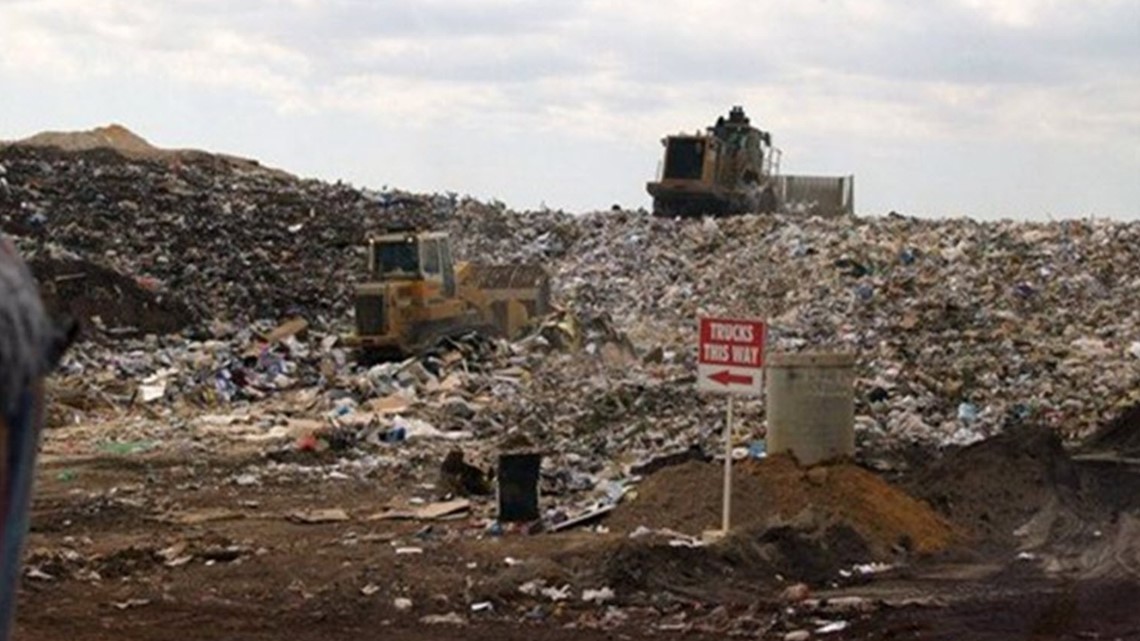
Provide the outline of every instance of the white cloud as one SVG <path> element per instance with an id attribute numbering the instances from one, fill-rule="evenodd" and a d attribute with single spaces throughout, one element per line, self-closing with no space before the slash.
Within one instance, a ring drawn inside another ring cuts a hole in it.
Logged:
<path id="1" fill-rule="evenodd" d="M 1095 12 L 1116 10 L 1126 5 L 1131 0 L 960 0 L 961 4 L 1001 26 L 1019 29 L 1028 29 L 1052 22 L 1078 20 L 1084 15 Z"/>
<path id="2" fill-rule="evenodd" d="M 441 106 L 450 109 L 456 123 L 463 124 L 479 119 L 480 114 L 508 109 L 503 93 L 494 87 L 477 84 L 470 84 L 418 81 L 407 78 L 375 75 L 345 77 L 328 86 L 317 99 L 318 105 L 336 110 L 348 110 L 395 120 L 408 127 L 427 127 L 439 121 L 444 113 Z"/>

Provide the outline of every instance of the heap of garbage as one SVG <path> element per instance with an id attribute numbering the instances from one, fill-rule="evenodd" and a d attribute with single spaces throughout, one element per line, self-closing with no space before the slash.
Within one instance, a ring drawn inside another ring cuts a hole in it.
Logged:
<path id="1" fill-rule="evenodd" d="M 862 428 L 894 437 L 966 442 L 997 431 L 1011 423 L 1037 419 L 1076 434 L 1101 423 L 1112 406 L 1136 387 L 1140 349 L 1136 312 L 1125 302 L 1140 286 L 1140 269 L 1129 255 L 1140 234 L 1137 224 L 1094 220 L 1041 223 L 918 219 L 896 216 L 847 220 L 781 217 L 748 217 L 683 224 L 630 214 L 616 216 L 597 214 L 607 229 L 580 242 L 560 273 L 564 298 L 577 308 L 606 310 L 635 343 L 647 350 L 659 347 L 692 357 L 698 313 L 718 313 L 769 318 L 771 348 L 790 351 L 824 349 L 852 350 L 858 354 Z"/>
<path id="2" fill-rule="evenodd" d="M 587 470 L 598 460 L 632 462 L 674 447 L 683 448 L 718 432 L 719 404 L 693 390 L 697 315 L 707 313 L 768 318 L 772 351 L 851 350 L 858 354 L 857 430 L 864 443 L 969 443 L 1025 422 L 1048 424 L 1072 437 L 1101 424 L 1137 386 L 1140 361 L 1139 311 L 1131 304 L 1140 289 L 1140 225 L 1094 219 L 1050 222 L 927 220 L 897 215 L 836 219 L 768 215 L 691 221 L 659 219 L 640 211 L 522 212 L 453 195 L 420 195 L 302 179 L 246 161 L 200 153 L 128 154 L 90 145 L 75 150 L 39 145 L 0 146 L 0 229 L 14 237 L 39 270 L 45 289 L 65 290 L 92 277 L 135 283 L 131 294 L 68 311 L 69 295 L 59 296 L 62 309 L 85 317 L 90 343 L 78 350 L 65 370 L 100 390 L 124 388 L 117 402 L 233 404 L 288 390 L 306 390 L 320 400 L 311 413 L 321 417 L 349 397 L 357 408 L 431 383 L 357 365 L 335 338 L 351 326 L 350 291 L 361 270 L 363 240 L 393 223 L 449 230 L 459 258 L 488 262 L 545 261 L 563 314 L 520 343 L 481 352 L 476 361 L 448 364 L 468 377 L 461 430 L 488 437 L 520 432 L 573 444 Z M 742 409 L 742 428 L 753 437 L 763 435 L 763 404 L 755 400 Z M 306 322 L 306 335 L 266 341 L 266 333 L 294 318 Z M 401 372 L 428 366 L 429 358 L 398 366 Z M 115 304 L 134 305 L 132 313 L 114 314 Z M 473 398 L 495 398 L 494 407 Z"/>

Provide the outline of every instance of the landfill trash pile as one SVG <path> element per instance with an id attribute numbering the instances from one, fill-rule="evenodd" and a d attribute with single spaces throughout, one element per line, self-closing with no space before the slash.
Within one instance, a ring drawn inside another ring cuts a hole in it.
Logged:
<path id="1" fill-rule="evenodd" d="M 540 225 L 498 205 L 488 205 L 450 195 L 423 196 L 396 191 L 375 191 L 304 179 L 239 158 L 202 152 L 159 149 L 119 126 L 87 132 L 43 134 L 18 144 L 0 145 L 0 228 L 21 240 L 21 248 L 30 259 L 87 261 L 137 280 L 144 288 L 193 310 L 195 321 L 221 320 L 243 322 L 301 314 L 321 328 L 344 322 L 349 309 L 350 291 L 365 262 L 364 240 L 392 226 L 450 227 L 457 233 L 456 254 L 461 259 L 493 256 L 504 262 L 529 256 L 554 256 L 569 242 L 557 235 L 554 224 L 568 215 L 551 213 Z"/>
<path id="2" fill-rule="evenodd" d="M 347 278 L 355 261 L 351 246 L 360 243 L 365 200 L 360 192 L 345 187 L 288 178 L 268 171 L 193 160 L 177 163 L 65 154 L 56 151 L 13 147 L 0 151 L 0 163 L 9 186 L 0 189 L 0 225 L 10 233 L 44 241 L 39 245 L 24 243 L 21 247 L 31 260 L 78 257 L 149 283 L 148 287 L 193 309 L 197 322 L 210 319 L 247 320 L 301 312 L 320 320 L 346 308 Z"/>
<path id="3" fill-rule="evenodd" d="M 54 314 L 67 314 L 87 325 L 85 334 L 89 336 L 130 337 L 138 338 L 149 334 L 162 335 L 175 333 L 187 327 L 193 320 L 192 310 L 177 299 L 165 296 L 153 290 L 145 279 L 136 279 L 90 262 L 73 258 L 51 258 L 40 256 L 30 262 L 30 267 L 41 286 L 41 294 L 49 311 Z"/>
<path id="4" fill-rule="evenodd" d="M 1042 223 L 915 219 L 896 216 L 852 220 L 782 217 L 752 217 L 684 223 L 629 213 L 598 213 L 576 220 L 584 232 L 555 275 L 563 302 L 574 309 L 606 312 L 642 352 L 673 353 L 691 372 L 698 313 L 761 317 L 770 320 L 770 350 L 852 350 L 858 354 L 857 407 L 861 439 L 965 444 L 1025 421 L 1047 424 L 1071 435 L 1084 434 L 1104 421 L 1140 381 L 1140 312 L 1128 302 L 1140 288 L 1140 263 L 1136 259 L 1140 224 L 1091 220 Z"/>
<path id="5" fill-rule="evenodd" d="M 19 146 L 0 148 L 0 223 L 36 261 L 75 258 L 111 268 L 137 281 L 161 303 L 191 309 L 203 339 L 211 322 L 245 323 L 301 316 L 316 328 L 332 331 L 349 323 L 350 288 L 365 261 L 358 245 L 370 234 L 398 221 L 446 228 L 454 237 L 458 257 L 493 262 L 545 260 L 553 273 L 556 300 L 580 318 L 607 318 L 627 339 L 634 355 L 620 383 L 611 374 L 609 386 L 653 378 L 648 388 L 673 385 L 693 369 L 696 315 L 714 313 L 763 317 L 771 322 L 771 350 L 848 349 L 858 352 L 859 433 L 866 443 L 908 440 L 965 444 L 1020 422 L 1042 422 L 1077 436 L 1100 424 L 1138 382 L 1140 343 L 1132 301 L 1140 288 L 1139 225 L 1092 220 L 1040 223 L 955 220 L 928 221 L 896 216 L 850 220 L 775 216 L 677 222 L 626 210 L 574 216 L 552 211 L 524 213 L 451 195 L 423 196 L 297 179 L 281 172 L 205 154 L 126 157 L 101 149 L 66 153 L 55 148 Z"/>
<path id="6" fill-rule="evenodd" d="M 451 211 L 457 205 L 452 197 L 425 198 L 359 190 L 346 185 L 305 180 L 240 159 L 194 152 L 126 156 L 104 148 L 66 152 L 56 147 L 13 145 L 0 147 L 0 228 L 21 240 L 21 248 L 31 260 L 70 259 L 88 261 L 138 280 L 144 287 L 193 309 L 196 321 L 275 319 L 298 312 L 322 326 L 347 314 L 350 286 L 364 263 L 363 240 L 390 224 L 429 224 L 437 209 Z"/>

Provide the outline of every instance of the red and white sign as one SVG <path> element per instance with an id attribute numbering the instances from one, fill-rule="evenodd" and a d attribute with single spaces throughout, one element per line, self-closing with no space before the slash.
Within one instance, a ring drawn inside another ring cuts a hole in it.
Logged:
<path id="1" fill-rule="evenodd" d="M 766 325 L 763 321 L 751 319 L 703 318 L 699 318 L 700 328 L 697 390 L 748 395 L 758 395 L 762 394 L 764 354 L 766 334 Z"/>

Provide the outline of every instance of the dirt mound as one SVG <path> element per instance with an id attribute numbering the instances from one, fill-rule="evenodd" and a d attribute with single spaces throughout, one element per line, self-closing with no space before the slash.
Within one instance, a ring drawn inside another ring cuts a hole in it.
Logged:
<path id="1" fill-rule="evenodd" d="M 0 148 L 6 146 L 46 149 L 53 149 L 70 154 L 76 154 L 98 160 L 109 151 L 128 159 L 148 161 L 194 161 L 202 163 L 234 166 L 246 169 L 257 169 L 287 177 L 287 173 L 280 170 L 262 167 L 258 161 L 227 154 L 209 152 L 193 149 L 168 149 L 155 146 L 142 137 L 120 124 L 112 124 L 84 131 L 44 131 L 27 138 L 7 143 L 0 142 Z"/>
<path id="2" fill-rule="evenodd" d="M 68 132 L 49 131 L 39 133 L 13 143 L 18 145 L 40 147 L 55 147 L 65 151 L 88 151 L 96 149 L 111 149 L 130 157 L 143 158 L 157 158 L 170 152 L 158 148 L 120 124 L 112 124 L 86 131 Z"/>
<path id="3" fill-rule="evenodd" d="M 754 593 L 757 588 L 777 589 L 789 582 L 806 582 L 817 586 L 846 581 L 840 571 L 867 561 L 872 555 L 863 537 L 850 526 L 834 523 L 832 517 L 810 509 L 787 523 L 771 527 L 759 526 L 736 529 L 724 540 L 705 546 L 680 545 L 664 532 L 606 541 L 597 545 L 580 548 L 555 558 L 557 563 L 579 579 L 582 585 L 604 584 L 625 595 L 640 593 L 655 595 L 669 593 L 712 601 L 728 601 Z"/>
<path id="4" fill-rule="evenodd" d="M 734 528 L 752 528 L 783 524 L 809 510 L 824 516 L 832 525 L 848 527 L 864 540 L 871 556 L 885 558 L 900 550 L 928 553 L 944 550 L 958 537 L 953 526 L 923 503 L 858 466 L 847 464 L 801 468 L 789 457 L 778 456 L 738 466 L 734 474 L 733 497 Z M 642 525 L 653 528 L 668 528 L 691 534 L 718 527 L 720 518 L 723 472 L 719 464 L 692 462 L 665 470 L 647 479 L 638 489 L 636 497 L 618 509 L 609 524 L 615 529 L 630 530 Z"/>
<path id="5" fill-rule="evenodd" d="M 1095 450 L 1111 450 L 1127 457 L 1140 457 L 1140 403 L 1136 403 L 1125 408 L 1112 420 L 1088 438 L 1084 444 L 1084 449 Z"/>
<path id="6" fill-rule="evenodd" d="M 1057 504 L 1072 505 L 1081 485 L 1078 471 L 1064 449 L 1057 433 L 1046 428 L 1025 427 L 1012 430 L 951 453 L 908 483 L 908 489 L 959 525 L 967 528 L 981 540 L 1006 547 L 1016 543 L 1014 532 L 1045 507 Z"/>
<path id="7" fill-rule="evenodd" d="M 587 576 L 592 576 L 591 581 L 603 583 L 624 594 L 641 592 L 652 593 L 670 592 L 708 595 L 711 586 L 726 592 L 720 596 L 727 596 L 736 586 L 732 585 L 735 581 L 763 585 L 772 581 L 773 577 L 769 564 L 748 563 L 734 569 L 725 556 L 713 549 L 701 548 L 674 547 L 659 543 L 631 540 L 613 545 L 599 556 L 587 558 Z"/>
<path id="8" fill-rule="evenodd" d="M 774 574 L 791 580 L 820 584 L 837 580 L 839 570 L 865 561 L 875 553 L 868 547 L 868 540 L 852 527 L 844 523 L 834 523 L 835 516 L 810 508 L 788 524 L 767 528 L 747 528 L 735 533 L 720 545 L 721 552 L 734 568 L 756 564 L 758 558 L 770 565 Z"/>
<path id="9" fill-rule="evenodd" d="M 130 337 L 148 334 L 166 334 L 180 331 L 193 320 L 192 312 L 186 305 L 149 289 L 135 279 L 86 261 L 71 259 L 37 258 L 30 261 L 30 266 L 40 285 L 45 302 L 51 312 L 69 316 L 79 321 L 83 333 L 90 335 L 95 322 L 119 337 Z"/>
<path id="10" fill-rule="evenodd" d="M 1079 548 L 1074 546 L 1072 557 L 1061 560 L 1063 566 L 1070 566 L 1084 579 L 1140 579 L 1140 516 L 1125 513 L 1119 519 Z"/>

